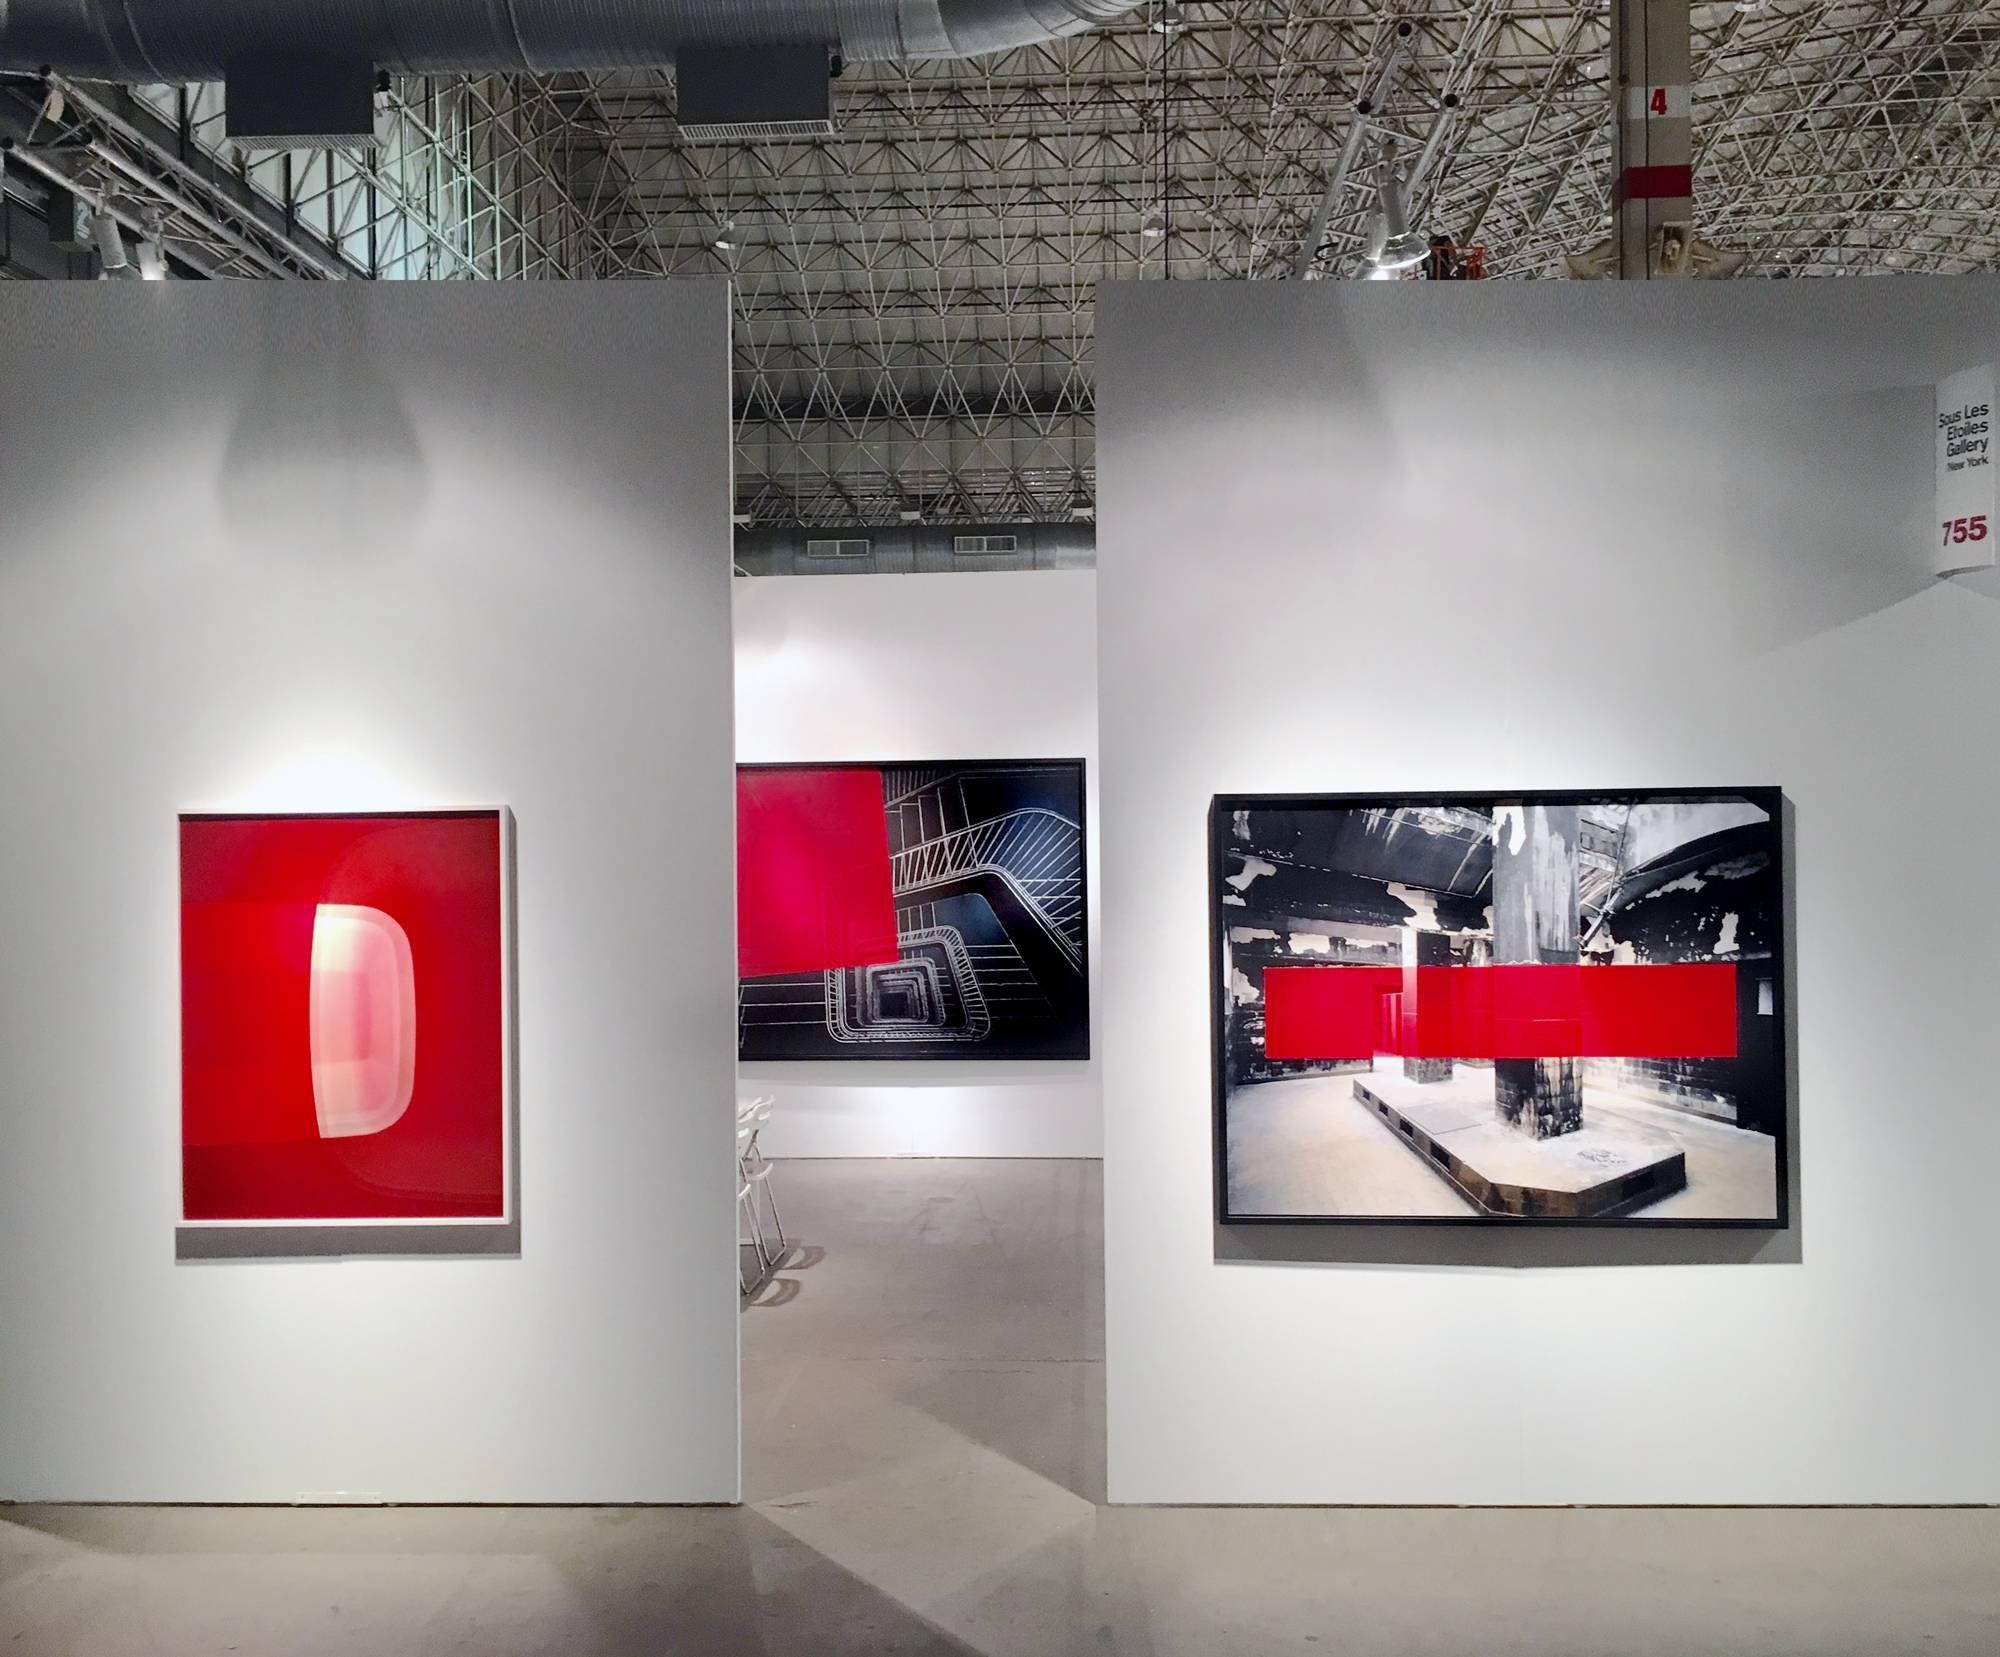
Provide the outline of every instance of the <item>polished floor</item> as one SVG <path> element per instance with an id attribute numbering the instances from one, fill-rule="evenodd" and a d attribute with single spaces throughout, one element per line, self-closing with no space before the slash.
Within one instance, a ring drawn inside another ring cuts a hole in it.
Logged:
<path id="1" fill-rule="evenodd" d="M 948 1657 L 1258 1657 L 1278 1653 L 1397 1657 L 1985 1657 L 2000 1655 L 2000 1512 L 1144 1510 L 1103 1508 L 1098 1169 L 1088 1163 L 899 1161 L 790 1163 L 778 1171 L 799 1253 L 744 1318 L 747 1506 L 739 1510 L 326 1510 L 0 1509 L 0 1657 L 182 1657 L 186 1654 L 655 1657 Z"/>

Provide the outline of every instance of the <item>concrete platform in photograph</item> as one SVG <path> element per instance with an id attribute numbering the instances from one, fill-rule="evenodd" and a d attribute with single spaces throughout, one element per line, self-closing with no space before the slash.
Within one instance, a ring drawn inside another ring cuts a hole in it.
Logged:
<path id="1" fill-rule="evenodd" d="M 1370 1657 L 1990 1657 L 2000 1649 L 2000 1512 L 1103 1509 L 1097 1166 L 1088 1163 L 894 1161 L 781 1164 L 776 1177 L 799 1252 L 744 1320 L 747 1506 L 737 1510 L 0 1508 L 0 1652 L 33 1657 L 334 1657 L 884 1657 L 1241 1657 L 1342 1652 Z"/>
<path id="2" fill-rule="evenodd" d="M 1439 1175 L 1487 1215 L 1581 1218 L 1614 1218 L 1681 1191 L 1686 1185 L 1685 1153 L 1669 1133 L 1607 1113 L 1586 1111 L 1581 1128 L 1554 1138 L 1536 1139 L 1496 1116 L 1491 1071 L 1459 1071 L 1444 1080 L 1421 1084 L 1379 1063 L 1373 1074 L 1353 1079 L 1354 1098 L 1377 1113 Z"/>
<path id="3" fill-rule="evenodd" d="M 1403 1081 L 1398 1060 L 1382 1060 L 1371 1073 L 1300 1077 L 1240 1087 L 1231 1098 L 1228 1137 L 1232 1210 L 1239 1214 L 1470 1216 L 1476 1208 L 1374 1108 L 1355 1096 L 1354 1083 L 1382 1089 L 1392 1104 L 1415 1095 L 1421 1085 Z M 1669 1143 L 1685 1157 L 1686 1188 L 1628 1211 L 1645 1218 L 1759 1218 L 1771 1215 L 1776 1188 L 1775 1143 L 1770 1137 L 1588 1085 L 1584 1091 L 1586 1121 L 1614 1139 Z M 1452 1119 L 1461 1126 L 1477 1120 L 1481 1107 L 1472 1092 L 1490 1099 L 1491 1071 L 1465 1070 L 1463 1083 L 1421 1084 L 1424 1095 L 1437 1091 L 1437 1108 L 1467 1107 Z M 1546 1144 L 1590 1143 L 1582 1134 Z M 1523 1154 L 1533 1155 L 1536 1142 L 1522 1139 Z"/>

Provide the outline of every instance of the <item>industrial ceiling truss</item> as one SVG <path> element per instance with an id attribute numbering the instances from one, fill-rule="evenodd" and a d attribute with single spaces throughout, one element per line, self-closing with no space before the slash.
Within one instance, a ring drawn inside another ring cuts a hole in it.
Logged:
<path id="1" fill-rule="evenodd" d="M 1612 105 L 1606 78 L 1607 10 L 1595 0 L 1149 0 L 1122 23 L 981 60 L 849 65 L 833 89 L 834 134 L 694 144 L 681 132 L 671 72 L 395 81 L 381 94 L 377 149 L 240 154 L 223 139 L 217 88 L 102 88 L 19 79 L 0 92 L 0 131 L 16 139 L 6 167 L 26 190 L 55 171 L 132 222 L 158 224 L 177 270 L 220 276 L 542 279 L 730 275 L 736 283 L 738 515 L 755 526 L 1078 521 L 1094 509 L 1093 290 L 1104 279 L 1342 279 L 1362 274 L 1383 139 L 1400 161 L 1413 231 L 1483 250 L 1486 276 L 1545 277 L 1606 236 Z M 1987 0 L 1728 0 L 1693 5 L 1696 230 L 1711 244 L 1745 255 L 1747 277 L 1993 268 L 2000 259 L 2000 7 Z"/>

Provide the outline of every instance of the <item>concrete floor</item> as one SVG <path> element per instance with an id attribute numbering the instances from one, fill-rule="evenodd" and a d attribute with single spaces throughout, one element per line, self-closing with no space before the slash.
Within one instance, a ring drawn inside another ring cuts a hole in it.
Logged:
<path id="1" fill-rule="evenodd" d="M 1390 1127 L 1354 1098 L 1352 1072 L 1326 1076 L 1301 1076 L 1237 1088 L 1231 1096 L 1228 1120 L 1231 1209 L 1238 1214 L 1472 1216 L 1474 1206 L 1429 1168 Z"/>
<path id="2" fill-rule="evenodd" d="M 1011 1657 L 1261 1657 L 1272 1653 L 1480 1657 L 1993 1657 L 2000 1652 L 2000 1512 L 1144 1510 L 1102 1508 L 1098 1170 L 1087 1163 L 831 1162 L 784 1165 L 777 1174 L 802 1254 L 745 1319 L 746 1474 L 751 1505 L 737 1511 L 0 1509 L 0 1657 L 181 1657 L 185 1654 L 576 1654 L 580 1657 L 859 1657 L 890 1653 Z"/>
<path id="3" fill-rule="evenodd" d="M 1353 1093 L 1354 1073 L 1298 1077 L 1239 1088 L 1231 1099 L 1229 1137 L 1232 1209 L 1242 1214 L 1470 1216 L 1475 1208 Z M 1647 1218 L 1762 1217 L 1772 1213 L 1776 1189 L 1775 1143 L 1770 1137 L 1663 1107 L 1592 1085 L 1585 1088 L 1586 1120 L 1614 1121 L 1666 1136 L 1686 1154 L 1687 1189 L 1634 1212 Z M 1484 1099 L 1490 1111 L 1491 1073 L 1464 1070 L 1437 1088 Z M 1401 1060 L 1379 1059 L 1374 1073 L 1400 1084 Z"/>

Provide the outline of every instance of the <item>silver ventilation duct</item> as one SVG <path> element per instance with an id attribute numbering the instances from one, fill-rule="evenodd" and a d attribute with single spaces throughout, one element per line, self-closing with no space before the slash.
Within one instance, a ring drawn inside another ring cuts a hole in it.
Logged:
<path id="1" fill-rule="evenodd" d="M 30 71 L 46 67 L 70 77 L 132 83 L 178 83 L 226 79 L 242 66 L 356 66 L 407 74 L 539 72 L 655 67 L 674 63 L 686 48 L 816 47 L 854 61 L 965 57 L 1029 45 L 1105 24 L 1130 11 L 1139 0 L 0 0 L 0 69 Z"/>
<path id="2" fill-rule="evenodd" d="M 812 529 L 797 527 L 739 528 L 735 534 L 734 559 L 738 573 L 751 576 L 966 573 L 1075 570 L 1095 568 L 1095 525 L 1088 522 L 982 525 L 913 525 Z"/>

